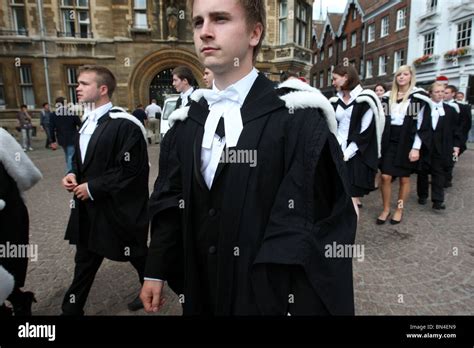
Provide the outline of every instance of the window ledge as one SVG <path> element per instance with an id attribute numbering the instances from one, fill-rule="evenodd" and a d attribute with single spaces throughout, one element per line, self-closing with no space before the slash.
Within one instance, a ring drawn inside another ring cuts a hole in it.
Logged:
<path id="1" fill-rule="evenodd" d="M 138 34 L 142 33 L 144 34 L 148 34 L 152 32 L 152 29 L 148 27 L 149 28 L 143 28 L 131 27 L 130 30 L 130 32 L 134 33 L 138 33 Z"/>
<path id="2" fill-rule="evenodd" d="M 398 32 L 403 30 L 406 29 L 406 25 L 405 27 L 399 28 L 396 29 L 395 32 Z"/>

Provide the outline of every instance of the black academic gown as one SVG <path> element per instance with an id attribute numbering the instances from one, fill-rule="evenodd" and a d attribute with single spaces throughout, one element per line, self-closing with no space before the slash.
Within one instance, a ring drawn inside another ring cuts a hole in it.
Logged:
<path id="1" fill-rule="evenodd" d="M 131 121 L 124 119 L 111 119 L 108 113 L 98 120 L 98 124 L 89 142 L 84 163 L 82 163 L 78 135 L 76 141 L 72 173 L 76 174 L 76 179 L 79 184 L 87 182 L 91 194 L 94 200 L 79 201 L 74 195 L 74 200 L 71 204 L 71 213 L 65 237 L 72 244 L 78 244 L 97 254 L 116 261 L 127 261 L 132 258 L 146 255 L 147 248 L 148 222 L 148 184 L 149 166 L 146 143 L 140 128 Z"/>
<path id="2" fill-rule="evenodd" d="M 321 299 L 328 313 L 338 315 L 354 315 L 352 264 L 351 258 L 325 258 L 325 247 L 333 244 L 353 244 L 355 237 L 357 218 L 351 199 L 347 173 L 337 139 L 329 131 L 326 121 L 317 109 L 305 109 L 289 110 L 275 92 L 273 84 L 260 74 L 251 89 L 241 109 L 244 128 L 235 149 L 258 150 L 257 166 L 227 164 L 215 174 L 220 192 L 212 193 L 220 196 L 220 205 L 209 211 L 209 216 L 219 216 L 218 225 L 211 225 L 218 233 L 217 244 L 208 250 L 217 257 L 212 265 L 216 281 L 212 301 L 216 304 L 211 314 L 224 315 L 245 315 L 270 314 L 285 315 L 293 310 L 288 297 L 293 290 L 295 300 L 311 302 L 312 293 Z M 203 99 L 198 103 L 192 101 L 187 119 L 174 125 L 164 138 L 160 156 L 160 170 L 150 202 L 150 213 L 152 220 L 152 235 L 145 273 L 145 277 L 165 279 L 176 293 L 184 295 L 183 311 L 185 315 L 202 315 L 202 288 L 197 267 L 202 263 L 195 245 L 196 236 L 203 234 L 202 225 L 193 225 L 193 213 L 202 207 L 193 206 L 193 184 L 200 173 L 201 141 L 208 112 L 207 103 Z M 298 284 L 307 284 L 302 296 L 298 297 Z M 322 314 L 317 310 L 308 309 L 307 314 Z M 305 312 L 295 309 L 296 314 Z"/>
<path id="3" fill-rule="evenodd" d="M 347 161 L 350 182 L 352 186 L 352 193 L 353 197 L 361 197 L 375 190 L 375 176 L 377 172 L 378 164 L 377 138 L 376 134 L 375 113 L 368 128 L 361 132 L 362 119 L 365 113 L 370 109 L 370 105 L 366 102 L 359 103 L 355 101 L 351 104 L 347 105 L 338 97 L 338 101 L 332 103 L 335 112 L 339 104 L 343 109 L 353 106 L 349 128 L 347 144 L 354 142 L 358 145 L 358 150 L 354 156 Z M 371 98 L 369 95 L 364 96 Z"/>
<path id="4" fill-rule="evenodd" d="M 429 158 L 426 154 L 431 144 L 431 108 L 427 101 L 429 99 L 428 95 L 424 92 L 418 90 L 410 93 L 409 99 L 409 103 L 400 134 L 400 139 L 396 153 L 394 166 L 410 170 L 412 173 L 422 168 L 422 161 L 423 157 Z M 382 137 L 382 159 L 389 148 L 390 137 L 391 116 L 389 111 L 386 115 L 385 127 Z M 411 162 L 409 159 L 409 154 L 412 148 L 416 133 L 422 141 L 422 146 L 420 150 L 420 161 Z M 417 123 L 418 114 L 424 106 L 423 120 L 418 130 Z M 388 106 L 389 102 L 389 98 L 385 97 L 381 99 L 384 105 L 384 110 L 391 110 Z M 423 99 L 417 97 L 417 95 L 423 96 Z"/>
<path id="5" fill-rule="evenodd" d="M 433 130 L 431 126 L 430 145 L 426 152 L 423 160 L 424 164 L 429 166 L 431 164 L 429 160 L 433 155 L 441 157 L 441 164 L 445 167 L 449 167 L 453 165 L 453 147 L 461 147 L 463 136 L 462 130 L 459 126 L 459 115 L 454 108 L 443 102 L 443 108 L 446 116 L 440 116 L 435 130 Z"/>
<path id="6" fill-rule="evenodd" d="M 471 129 L 472 125 L 471 105 L 457 102 L 456 103 L 459 107 L 460 112 L 459 113 L 458 122 L 458 126 L 461 137 L 460 141 L 461 141 L 460 151 L 461 155 L 467 148 L 466 144 L 469 138 L 469 133 Z"/>

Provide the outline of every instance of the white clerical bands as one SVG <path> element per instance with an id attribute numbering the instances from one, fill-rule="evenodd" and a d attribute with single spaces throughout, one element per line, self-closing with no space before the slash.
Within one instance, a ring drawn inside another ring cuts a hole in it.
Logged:
<path id="1" fill-rule="evenodd" d="M 241 106 L 239 102 L 239 95 L 236 89 L 230 86 L 228 89 L 218 92 L 211 90 L 202 90 L 204 98 L 208 101 L 210 111 L 205 124 L 205 130 L 202 143 L 202 147 L 209 149 L 211 149 L 214 137 L 219 121 L 220 117 L 224 117 L 224 126 L 226 143 L 227 147 L 235 147 L 243 129 L 243 125 L 240 110 Z"/>

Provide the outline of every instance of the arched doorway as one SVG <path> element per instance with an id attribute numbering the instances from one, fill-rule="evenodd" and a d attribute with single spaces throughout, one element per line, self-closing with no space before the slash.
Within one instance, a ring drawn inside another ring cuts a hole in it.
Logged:
<path id="1" fill-rule="evenodd" d="M 145 57 L 135 66 L 128 83 L 130 87 L 129 92 L 129 106 L 130 108 L 139 103 L 147 105 L 153 96 L 158 100 L 164 100 L 164 94 L 169 93 L 176 93 L 172 85 L 172 80 L 171 71 L 176 67 L 182 65 L 186 66 L 191 69 L 194 76 L 197 80 L 198 84 L 202 84 L 202 75 L 203 67 L 197 58 L 191 45 L 188 50 L 183 48 L 166 48 L 155 52 Z"/>
<path id="2" fill-rule="evenodd" d="M 158 105 L 163 106 L 165 99 L 167 95 L 177 93 L 175 89 L 173 88 L 172 83 L 172 74 L 173 68 L 169 68 L 161 71 L 154 77 L 150 85 L 149 90 L 150 102 L 154 97 L 157 101 Z"/>

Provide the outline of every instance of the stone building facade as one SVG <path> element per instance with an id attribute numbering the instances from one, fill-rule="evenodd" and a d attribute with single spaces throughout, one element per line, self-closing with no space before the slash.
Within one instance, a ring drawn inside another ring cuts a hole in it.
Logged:
<path id="1" fill-rule="evenodd" d="M 194 51 L 190 1 L 182 0 L 0 0 L 0 125 L 10 127 L 20 104 L 27 104 L 35 117 L 44 102 L 54 103 L 55 97 L 64 96 L 70 102 L 75 103 L 76 69 L 83 64 L 99 64 L 107 66 L 116 76 L 118 84 L 113 100 L 114 104 L 123 106 L 131 110 L 139 103 L 146 105 L 153 96 L 162 101 L 167 94 L 174 93 L 171 83 L 171 71 L 175 66 L 186 65 L 193 71 L 198 84 L 202 84 L 202 67 Z M 312 0 L 266 0 L 267 18 L 267 34 L 256 64 L 257 68 L 273 80 L 278 80 L 281 72 L 289 70 L 297 71 L 304 76 L 308 76 L 311 66 Z"/>

